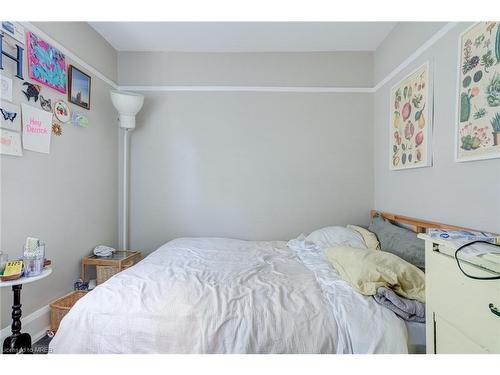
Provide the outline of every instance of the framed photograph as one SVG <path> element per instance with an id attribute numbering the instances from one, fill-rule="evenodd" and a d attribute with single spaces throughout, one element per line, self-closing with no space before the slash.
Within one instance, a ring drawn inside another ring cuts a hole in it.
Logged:
<path id="1" fill-rule="evenodd" d="M 69 65 L 69 81 L 68 100 L 72 103 L 88 110 L 90 110 L 90 103 L 91 81 L 91 77 L 72 65 Z"/>
<path id="2" fill-rule="evenodd" d="M 457 112 L 455 142 L 455 160 L 460 162 L 496 158 L 500 158 L 500 22 L 480 22 L 473 25 L 462 33 L 459 38 L 459 62 L 457 78 Z"/>
<path id="3" fill-rule="evenodd" d="M 1 21 L 1 31 L 6 34 L 10 36 L 18 42 L 24 45 L 24 37 L 25 33 L 24 28 L 21 24 L 17 22 L 5 21 Z"/>
<path id="4" fill-rule="evenodd" d="M 390 170 L 398 170 L 432 166 L 431 142 L 433 106 L 429 62 L 426 62 L 408 75 L 392 87 L 390 101 L 390 150 Z"/>
<path id="5" fill-rule="evenodd" d="M 27 42 L 28 70 L 30 78 L 38 82 L 64 94 L 66 93 L 66 85 L 67 81 L 65 57 L 63 53 L 31 32 L 27 32 Z"/>

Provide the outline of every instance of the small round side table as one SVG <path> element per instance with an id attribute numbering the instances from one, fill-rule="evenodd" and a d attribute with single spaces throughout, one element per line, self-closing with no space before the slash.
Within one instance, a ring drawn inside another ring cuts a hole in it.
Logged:
<path id="1" fill-rule="evenodd" d="M 31 342 L 31 336 L 27 333 L 21 333 L 21 319 L 22 313 L 21 306 L 21 293 L 22 285 L 38 281 L 50 275 L 52 272 L 52 268 L 45 268 L 40 275 L 31 277 L 22 277 L 18 279 L 10 281 L 0 282 L 0 287 L 12 287 L 13 294 L 12 317 L 12 323 L 11 327 L 12 333 L 10 336 L 6 337 L 3 343 L 3 354 L 32 353 Z"/>

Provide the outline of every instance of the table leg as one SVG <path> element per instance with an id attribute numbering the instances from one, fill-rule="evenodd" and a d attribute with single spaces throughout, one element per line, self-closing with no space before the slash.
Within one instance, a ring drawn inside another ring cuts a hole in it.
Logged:
<path id="1" fill-rule="evenodd" d="M 12 326 L 11 324 L 12 335 L 6 338 L 3 343 L 3 354 L 32 353 L 31 342 L 31 336 L 27 333 L 21 333 L 21 318 L 22 314 L 20 297 L 21 295 L 22 284 L 12 286 L 13 294 L 12 317 Z"/>

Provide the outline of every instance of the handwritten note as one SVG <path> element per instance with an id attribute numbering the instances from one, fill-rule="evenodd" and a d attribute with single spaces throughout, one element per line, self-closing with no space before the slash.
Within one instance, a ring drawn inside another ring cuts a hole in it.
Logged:
<path id="1" fill-rule="evenodd" d="M 24 149 L 47 154 L 50 152 L 50 146 L 52 123 L 52 113 L 24 104 L 21 104 L 22 108 L 23 138 L 23 147 Z"/>
<path id="2" fill-rule="evenodd" d="M 20 133 L 7 130 L 3 129 L 0 129 L 0 154 L 15 156 L 22 156 L 22 150 Z"/>
<path id="3" fill-rule="evenodd" d="M 13 85 L 12 79 L 9 78 L 2 75 L 1 77 L 0 75 L 0 98 L 4 100 L 11 101 L 12 101 L 12 83 Z"/>

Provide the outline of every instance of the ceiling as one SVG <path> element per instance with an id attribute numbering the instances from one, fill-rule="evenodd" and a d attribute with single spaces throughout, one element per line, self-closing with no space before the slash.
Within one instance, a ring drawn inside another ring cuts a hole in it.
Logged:
<path id="1" fill-rule="evenodd" d="M 92 27 L 100 34 L 118 51 L 155 51 L 188 52 L 308 52 L 331 51 L 372 51 L 376 49 L 396 24 L 396 22 L 88 22 Z"/>

